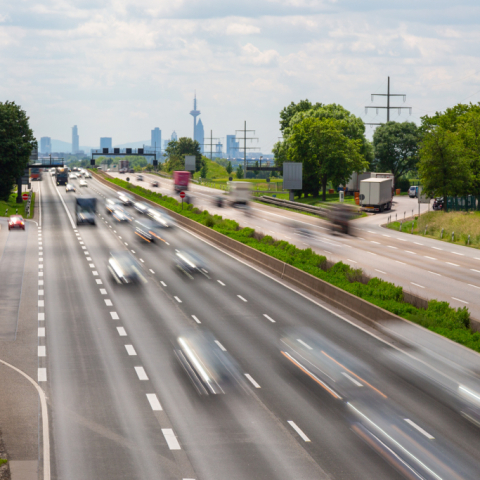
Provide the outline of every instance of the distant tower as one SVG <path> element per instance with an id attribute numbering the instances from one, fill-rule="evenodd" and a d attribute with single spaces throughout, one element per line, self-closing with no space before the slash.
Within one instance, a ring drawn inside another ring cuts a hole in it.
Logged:
<path id="1" fill-rule="evenodd" d="M 174 130 L 171 136 L 171 141 L 177 141 L 178 139 L 177 133 Z"/>
<path id="2" fill-rule="evenodd" d="M 72 127 L 72 154 L 77 154 L 79 151 L 79 138 L 77 125 L 76 125 Z"/>
<path id="3" fill-rule="evenodd" d="M 204 151 L 204 127 L 201 119 L 199 119 L 197 124 L 196 125 L 194 135 L 194 139 L 198 142 L 200 146 L 200 150 L 203 155 Z"/>
<path id="4" fill-rule="evenodd" d="M 194 107 L 192 111 L 191 110 L 190 115 L 192 115 L 194 120 L 193 127 L 193 137 L 195 140 L 196 134 L 197 123 L 196 120 L 197 116 L 199 116 L 201 112 L 198 110 L 197 109 L 196 93 L 195 91 L 194 102 Z M 200 143 L 203 143 L 203 137 L 202 140 Z"/>

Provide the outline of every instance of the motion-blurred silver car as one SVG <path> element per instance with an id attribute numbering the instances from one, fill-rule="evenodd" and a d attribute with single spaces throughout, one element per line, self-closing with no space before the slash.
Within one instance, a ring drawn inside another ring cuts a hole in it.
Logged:
<path id="1" fill-rule="evenodd" d="M 206 265 L 202 258 L 192 252 L 183 251 L 175 250 L 175 254 L 173 259 L 175 265 L 180 271 L 186 275 L 192 280 L 196 274 L 201 274 L 208 278 L 210 278 Z"/>
<path id="2" fill-rule="evenodd" d="M 129 206 L 133 204 L 135 200 L 133 196 L 125 192 L 121 191 L 117 192 L 119 200 L 124 204 L 124 205 Z"/>
<path id="3" fill-rule="evenodd" d="M 148 212 L 149 206 L 148 204 L 138 201 L 140 202 L 135 202 L 133 205 L 136 210 L 140 213 L 142 214 L 146 214 Z"/>
<path id="4" fill-rule="evenodd" d="M 132 284 L 136 283 L 138 284 L 147 283 L 147 280 L 144 274 L 141 266 L 132 254 L 126 250 L 114 251 L 110 252 L 110 257 L 108 261 L 108 268 L 117 284 Z"/>

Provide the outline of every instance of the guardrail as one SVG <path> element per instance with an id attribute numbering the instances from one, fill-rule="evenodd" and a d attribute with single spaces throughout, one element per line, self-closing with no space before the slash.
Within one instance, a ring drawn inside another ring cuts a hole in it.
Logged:
<path id="1" fill-rule="evenodd" d="M 267 203 L 275 205 L 315 214 L 323 216 L 327 216 L 329 212 L 329 209 L 321 207 L 314 206 L 302 204 L 298 202 L 280 199 L 274 197 L 266 196 L 262 196 L 257 198 L 265 203 Z"/>
<path id="2" fill-rule="evenodd" d="M 30 210 L 32 195 L 32 191 L 30 191 L 29 194 L 26 206 L 25 207 L 25 215 L 27 219 L 30 215 Z"/>

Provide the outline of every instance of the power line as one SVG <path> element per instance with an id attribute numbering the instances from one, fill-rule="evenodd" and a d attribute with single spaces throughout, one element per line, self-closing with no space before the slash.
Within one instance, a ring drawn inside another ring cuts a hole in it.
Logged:
<path id="1" fill-rule="evenodd" d="M 253 132 L 253 134 L 255 134 L 255 130 L 247 130 L 246 125 L 246 121 L 244 121 L 244 129 L 242 130 L 236 130 L 235 136 L 237 136 L 237 132 L 243 132 L 244 136 L 243 135 L 244 146 L 242 147 L 235 147 L 235 149 L 242 150 L 244 151 L 244 178 L 246 178 L 247 170 L 247 163 L 246 156 L 247 150 L 259 150 L 259 147 L 246 147 L 246 140 L 257 140 L 258 143 L 258 138 L 256 137 L 248 137 L 246 136 L 248 132 Z"/>
<path id="2" fill-rule="evenodd" d="M 220 138 L 214 137 L 212 135 L 212 129 L 210 138 L 206 137 L 206 138 L 204 136 L 204 143 L 205 141 L 206 140 L 210 140 L 210 143 L 205 143 L 201 144 L 201 146 L 206 146 L 210 145 L 210 152 L 206 152 L 206 153 L 210 153 L 210 160 L 212 160 L 213 148 L 213 140 L 217 140 L 218 142 L 218 143 L 214 145 L 218 146 L 218 145 L 222 146 L 224 145 L 219 142 Z"/>

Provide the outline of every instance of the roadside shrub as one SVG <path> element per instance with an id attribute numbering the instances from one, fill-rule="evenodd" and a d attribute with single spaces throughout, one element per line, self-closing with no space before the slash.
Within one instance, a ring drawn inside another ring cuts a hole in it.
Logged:
<path id="1" fill-rule="evenodd" d="M 408 191 L 410 187 L 410 180 L 404 177 L 400 177 L 402 178 L 397 179 L 395 187 L 396 189 L 400 188 L 402 192 L 408 192 Z"/>

